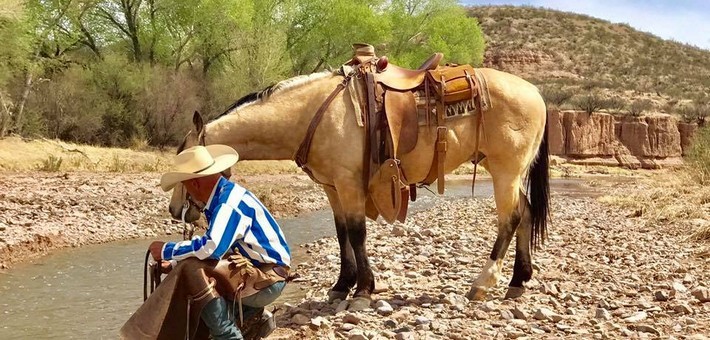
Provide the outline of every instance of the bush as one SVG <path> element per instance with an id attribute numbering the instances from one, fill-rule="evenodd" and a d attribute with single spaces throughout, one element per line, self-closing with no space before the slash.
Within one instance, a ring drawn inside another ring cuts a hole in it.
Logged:
<path id="1" fill-rule="evenodd" d="M 622 110 L 626 109 L 628 104 L 627 100 L 617 96 L 613 96 L 615 97 L 608 98 L 606 101 L 605 105 L 608 110 L 612 113 L 618 113 L 622 112 Z"/>
<path id="2" fill-rule="evenodd" d="M 47 159 L 43 160 L 42 163 L 37 166 L 37 170 L 40 171 L 55 172 L 59 171 L 60 168 L 63 160 L 61 157 L 57 157 L 53 155 L 50 155 Z"/>
<path id="3" fill-rule="evenodd" d="M 638 99 L 634 100 L 629 108 L 629 113 L 633 116 L 639 116 L 644 112 L 651 110 L 653 107 L 653 103 L 651 100 L 647 99 Z"/>
<path id="4" fill-rule="evenodd" d="M 705 127 L 698 130 L 693 138 L 693 141 L 686 157 L 686 160 L 692 174 L 701 184 L 705 185 L 710 184 L 710 127 Z"/>
<path id="5" fill-rule="evenodd" d="M 575 97 L 572 102 L 574 107 L 584 111 L 590 114 L 599 110 L 606 108 L 607 101 L 599 92 L 593 91 L 588 94 Z"/>
<path id="6" fill-rule="evenodd" d="M 560 108 L 563 104 L 567 102 L 572 98 L 573 94 L 572 90 L 564 89 L 559 86 L 543 86 L 540 91 L 548 107 Z"/>

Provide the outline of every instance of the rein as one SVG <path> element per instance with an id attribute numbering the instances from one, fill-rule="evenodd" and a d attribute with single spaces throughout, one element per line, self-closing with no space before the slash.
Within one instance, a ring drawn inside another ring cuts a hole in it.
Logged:
<path id="1" fill-rule="evenodd" d="M 345 75 L 343 80 L 331 93 L 322 104 L 309 124 L 306 134 L 299 147 L 294 158 L 295 161 L 299 168 L 306 172 L 313 181 L 319 184 L 323 184 L 316 180 L 311 170 L 307 167 L 308 159 L 308 155 L 310 151 L 312 140 L 316 130 L 326 111 L 329 106 L 338 94 L 345 89 L 350 80 L 357 71 L 353 71 L 346 75 Z"/>

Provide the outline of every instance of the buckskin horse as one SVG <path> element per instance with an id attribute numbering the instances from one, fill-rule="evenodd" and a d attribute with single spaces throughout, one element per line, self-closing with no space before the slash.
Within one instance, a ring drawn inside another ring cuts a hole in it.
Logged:
<path id="1" fill-rule="evenodd" d="M 350 309 L 368 308 L 374 288 L 374 277 L 368 261 L 366 243 L 367 188 L 363 181 L 366 130 L 358 123 L 356 103 L 351 99 L 347 82 L 352 80 L 341 71 L 327 71 L 291 78 L 240 99 L 221 115 L 206 125 L 198 112 L 193 115 L 194 127 L 186 136 L 178 151 L 197 144 L 226 144 L 237 150 L 242 160 L 292 160 L 304 141 L 314 116 L 322 116 L 315 130 L 310 132 L 311 143 L 306 167 L 311 178 L 322 185 L 332 208 L 340 251 L 340 274 L 328 294 L 329 300 L 346 299 L 352 288 L 356 287 Z M 549 209 L 549 178 L 545 104 L 537 88 L 519 77 L 492 69 L 482 68 L 477 70 L 487 82 L 490 104 L 487 111 L 446 121 L 445 139 L 448 143 L 443 169 L 447 174 L 465 162 L 473 161 L 484 167 L 492 178 L 497 215 L 498 234 L 489 258 L 466 296 L 473 300 L 484 300 L 489 289 L 497 284 L 501 274 L 502 262 L 513 236 L 517 236 L 514 267 L 506 298 L 515 298 L 525 293 L 523 284 L 532 278 L 531 249 L 544 241 Z M 399 156 L 400 166 L 406 173 L 406 184 L 423 182 L 432 168 L 438 127 L 426 126 L 417 131 L 416 143 L 410 151 Z M 187 212 L 187 221 L 196 219 L 199 213 L 190 206 L 181 185 L 174 189 L 169 209 L 172 216 L 179 219 Z M 406 77 L 419 75 L 421 70 L 405 70 Z"/>

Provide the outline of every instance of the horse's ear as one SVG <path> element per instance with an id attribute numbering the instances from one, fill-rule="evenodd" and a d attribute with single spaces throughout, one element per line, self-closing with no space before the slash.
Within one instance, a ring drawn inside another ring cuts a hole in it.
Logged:
<path id="1" fill-rule="evenodd" d="M 198 111 L 195 111 L 193 117 L 193 123 L 195 128 L 194 131 L 199 135 L 203 132 L 204 124 L 203 119 L 201 115 Z"/>

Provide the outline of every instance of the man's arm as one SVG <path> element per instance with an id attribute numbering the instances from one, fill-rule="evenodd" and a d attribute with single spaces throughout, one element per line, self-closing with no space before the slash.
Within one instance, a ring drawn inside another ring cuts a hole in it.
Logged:
<path id="1" fill-rule="evenodd" d="M 226 204 L 221 204 L 216 210 L 215 217 L 204 236 L 200 237 L 196 235 L 193 239 L 180 242 L 167 242 L 162 249 L 162 256 L 164 260 L 175 260 L 177 261 L 194 256 L 201 260 L 209 258 L 216 259 L 221 259 L 231 247 L 235 240 L 239 239 L 244 237 L 245 232 L 249 225 L 249 218 L 246 218 Z"/>

